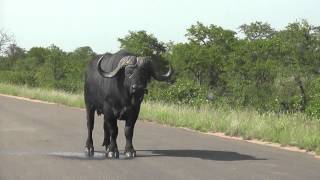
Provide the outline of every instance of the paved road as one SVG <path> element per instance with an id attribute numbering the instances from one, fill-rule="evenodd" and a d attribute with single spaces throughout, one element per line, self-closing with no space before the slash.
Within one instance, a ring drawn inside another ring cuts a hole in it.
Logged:
<path id="1" fill-rule="evenodd" d="M 0 180 L 44 180 L 48 179 L 57 180 L 75 180 L 88 179 L 92 180 L 127 179 L 134 180 L 179 179 L 183 180 L 194 179 L 242 179 L 249 180 L 253 179 L 262 180 L 266 179 L 311 180 L 320 180 L 320 160 L 306 154 L 286 151 L 279 149 L 245 142 L 226 139 L 188 131 L 181 129 L 166 127 L 157 124 L 139 121 L 136 128 L 134 141 L 138 157 L 132 160 L 124 160 L 122 154 L 119 160 L 109 160 L 104 157 L 102 143 L 103 138 L 102 117 L 97 118 L 94 134 L 94 141 L 96 152 L 94 158 L 86 158 L 83 153 L 86 132 L 85 127 L 85 114 L 83 110 L 52 104 L 37 103 L 0 96 Z M 124 147 L 123 123 L 119 122 L 119 131 L 118 143 L 121 153 Z"/>

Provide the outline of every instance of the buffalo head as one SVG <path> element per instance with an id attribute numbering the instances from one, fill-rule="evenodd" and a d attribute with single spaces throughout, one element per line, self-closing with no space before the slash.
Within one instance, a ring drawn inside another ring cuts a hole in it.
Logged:
<path id="1" fill-rule="evenodd" d="M 112 78 L 115 76 L 123 69 L 124 75 L 124 83 L 130 90 L 129 89 L 130 94 L 135 94 L 139 96 L 145 94 L 143 93 L 147 93 L 147 84 L 151 77 L 159 81 L 163 81 L 167 80 L 171 76 L 173 71 L 171 66 L 169 63 L 169 68 L 167 72 L 165 74 L 159 75 L 156 68 L 154 68 L 152 59 L 148 57 L 146 57 L 126 56 L 121 59 L 118 64 L 117 67 L 110 72 L 107 72 L 102 69 L 101 64 L 102 61 L 104 57 L 103 55 L 98 61 L 97 65 L 98 73 L 105 78 Z"/>

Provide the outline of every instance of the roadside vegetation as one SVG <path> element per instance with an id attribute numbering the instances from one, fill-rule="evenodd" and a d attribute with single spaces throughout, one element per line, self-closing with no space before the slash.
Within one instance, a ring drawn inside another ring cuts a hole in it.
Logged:
<path id="1" fill-rule="evenodd" d="M 24 97 L 32 99 L 61 104 L 69 106 L 74 107 L 84 108 L 83 94 L 73 94 L 59 90 L 50 89 L 42 88 L 36 87 L 38 88 L 32 87 L 33 88 L 26 86 L 28 85 L 17 85 L 0 83 L 0 94 L 4 94 L 16 96 Z"/>
<path id="2" fill-rule="evenodd" d="M 206 25 L 198 21 L 186 30 L 186 42 L 163 42 L 144 30 L 136 31 L 129 31 L 128 35 L 118 39 L 121 47 L 141 56 L 151 56 L 157 67 L 164 67 L 168 62 L 173 65 L 175 72 L 171 79 L 165 83 L 152 81 L 149 87 L 149 93 L 145 98 L 141 114 L 141 118 L 175 126 L 187 127 L 201 131 L 219 131 L 246 138 L 257 138 L 279 143 L 293 145 L 320 153 L 320 33 L 320 26 L 311 25 L 305 20 L 290 23 L 280 30 L 273 29 L 270 24 L 262 22 L 254 22 L 240 26 L 237 32 L 212 24 Z M 79 107 L 83 107 L 82 92 L 85 67 L 88 62 L 97 55 L 89 46 L 80 47 L 71 52 L 66 52 L 54 45 L 47 47 L 36 47 L 26 50 L 16 44 L 12 36 L 8 35 L 4 30 L 0 30 L 0 92 L 4 93 L 27 97 Z"/>

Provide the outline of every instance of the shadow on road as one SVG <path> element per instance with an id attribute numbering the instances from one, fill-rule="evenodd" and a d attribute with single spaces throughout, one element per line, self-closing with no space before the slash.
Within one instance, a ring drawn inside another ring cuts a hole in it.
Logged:
<path id="1" fill-rule="evenodd" d="M 261 158 L 257 158 L 253 156 L 242 154 L 236 152 L 222 151 L 201 150 L 185 150 L 179 149 L 181 150 L 138 150 L 137 156 L 140 157 L 152 157 L 156 156 L 177 157 L 182 157 L 197 158 L 206 160 L 227 161 L 231 161 L 250 160 L 266 160 L 268 159 Z M 143 152 L 147 152 L 148 153 L 143 153 Z"/>
<path id="2" fill-rule="evenodd" d="M 95 153 L 93 157 L 90 157 L 86 156 L 84 152 L 57 152 L 49 153 L 48 155 L 62 158 L 66 159 L 75 160 L 102 160 L 106 159 L 104 152 L 100 151 L 95 151 Z"/>
<path id="3" fill-rule="evenodd" d="M 226 161 L 230 161 L 251 160 L 268 160 L 264 158 L 259 158 L 252 156 L 235 152 L 225 151 L 198 150 L 187 150 L 179 149 L 177 150 L 137 150 L 137 158 L 152 157 L 176 157 L 193 158 L 197 158 L 205 160 Z M 107 159 L 104 151 L 95 151 L 95 153 L 93 157 L 88 157 L 83 154 L 85 153 L 69 152 L 57 152 L 49 153 L 48 155 L 54 156 L 67 159 L 76 160 L 103 160 Z M 121 160 L 125 160 L 122 153 L 120 153 L 120 158 Z"/>

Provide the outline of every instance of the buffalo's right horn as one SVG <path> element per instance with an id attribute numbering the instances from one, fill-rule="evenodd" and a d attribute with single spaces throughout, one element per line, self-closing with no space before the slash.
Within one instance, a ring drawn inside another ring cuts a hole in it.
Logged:
<path id="1" fill-rule="evenodd" d="M 152 65 L 151 66 L 152 71 L 151 73 L 152 77 L 155 77 L 153 78 L 159 81 L 164 81 L 169 79 L 173 72 L 172 66 L 169 63 L 169 68 L 167 72 L 165 74 L 159 75 L 156 73 L 155 65 L 153 64 L 154 60 L 153 62 L 150 57 L 137 57 L 137 62 L 138 66 L 142 66 L 146 64 Z"/>
<path id="2" fill-rule="evenodd" d="M 173 70 L 171 65 L 169 62 L 169 67 L 168 71 L 164 74 L 160 75 L 156 74 L 155 70 L 153 68 L 152 75 L 156 80 L 160 81 L 164 81 L 169 79 L 173 72 Z"/>
<path id="3" fill-rule="evenodd" d="M 107 72 L 102 69 L 101 64 L 102 61 L 105 55 L 102 55 L 98 61 L 97 66 L 98 71 L 100 75 L 106 78 L 111 78 L 115 76 L 121 68 L 125 67 L 126 66 L 136 66 L 137 61 L 135 56 L 126 56 L 122 58 L 115 69 L 110 72 Z"/>

